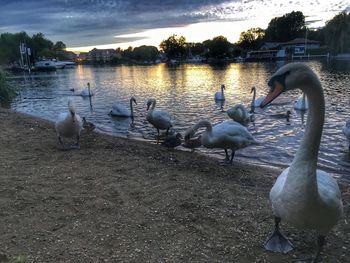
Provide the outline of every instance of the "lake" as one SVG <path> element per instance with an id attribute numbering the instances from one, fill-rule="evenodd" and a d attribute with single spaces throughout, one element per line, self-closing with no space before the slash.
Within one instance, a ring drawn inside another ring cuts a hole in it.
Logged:
<path id="1" fill-rule="evenodd" d="M 241 103 L 249 107 L 252 96 L 250 92 L 253 85 L 257 88 L 257 97 L 264 95 L 268 92 L 267 80 L 285 62 L 274 62 L 272 63 L 234 63 L 223 66 L 213 66 L 206 64 L 185 64 L 175 67 L 170 67 L 165 64 L 142 66 L 99 66 L 79 65 L 75 68 L 59 70 L 56 72 L 14 76 L 10 79 L 19 86 L 20 94 L 11 105 L 13 109 L 46 119 L 55 121 L 59 113 L 67 110 L 67 102 L 70 97 L 74 100 L 79 115 L 96 124 L 98 131 L 118 136 L 155 142 L 157 131 L 145 120 L 147 98 L 156 98 L 158 109 L 166 110 L 174 117 L 174 132 L 183 132 L 202 118 L 209 119 L 213 124 L 228 119 L 226 110 L 235 104 Z M 306 115 L 293 109 L 293 104 L 301 92 L 289 92 L 283 94 L 270 106 L 263 110 L 257 108 L 255 116 L 255 124 L 248 127 L 256 139 L 262 142 L 261 146 L 250 147 L 237 151 L 235 159 L 248 163 L 271 166 L 286 167 L 292 160 L 304 131 Z M 346 139 L 342 132 L 343 125 L 350 116 L 350 61 L 311 61 L 307 62 L 319 75 L 325 92 L 326 102 L 326 116 L 319 157 L 319 166 L 345 180 L 350 180 L 350 156 Z M 120 102 L 129 107 L 129 98 L 135 96 L 138 104 L 134 107 L 135 119 L 133 126 L 129 118 L 124 119 L 112 117 L 108 115 L 114 102 Z M 214 100 L 214 93 L 220 90 L 221 83 L 226 86 L 225 94 L 226 100 L 223 109 Z M 85 87 L 87 82 L 91 82 L 91 89 L 95 94 L 90 100 L 77 95 Z M 209 150 L 202 147 L 199 151 L 223 158 L 225 153 L 221 150 Z M 283 118 L 278 118 L 278 114 L 286 113 L 287 109 L 292 111 L 290 122 Z"/>

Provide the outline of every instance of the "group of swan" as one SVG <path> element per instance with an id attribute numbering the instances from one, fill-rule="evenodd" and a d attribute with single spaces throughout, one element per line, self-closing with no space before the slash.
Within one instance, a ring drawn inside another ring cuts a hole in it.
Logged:
<path id="1" fill-rule="evenodd" d="M 307 65 L 300 63 L 290 63 L 279 69 L 272 77 L 268 83 L 271 88 L 270 91 L 262 103 L 261 107 L 268 105 L 283 92 L 295 89 L 301 89 L 306 95 L 310 104 L 308 117 L 305 132 L 298 150 L 290 166 L 281 173 L 271 190 L 270 197 L 273 212 L 275 216 L 275 230 L 265 243 L 265 249 L 272 251 L 286 253 L 293 248 L 292 244 L 283 236 L 279 230 L 279 224 L 281 220 L 285 221 L 298 228 L 315 229 L 318 233 L 318 247 L 314 261 L 318 261 L 324 244 L 325 236 L 339 220 L 343 213 L 343 207 L 340 190 L 335 179 L 325 172 L 317 169 L 317 162 L 320 142 L 324 122 L 325 106 L 323 91 L 321 84 L 317 76 Z"/>
<path id="2" fill-rule="evenodd" d="M 266 106 L 284 92 L 296 89 L 302 89 L 304 98 L 307 96 L 309 105 L 309 112 L 305 132 L 291 165 L 280 174 L 270 192 L 270 199 L 275 220 L 275 228 L 273 233 L 267 240 L 264 246 L 267 250 L 284 253 L 293 249 L 292 244 L 282 234 L 279 229 L 280 222 L 284 221 L 298 228 L 315 229 L 318 233 L 318 244 L 315 261 L 319 260 L 324 243 L 326 234 L 336 225 L 343 213 L 343 207 L 340 190 L 335 179 L 325 172 L 317 169 L 317 162 L 321 136 L 323 128 L 325 111 L 325 104 L 322 86 L 316 74 L 307 66 L 301 63 L 291 63 L 282 67 L 273 75 L 268 83 L 270 87 L 270 91 L 260 104 L 260 108 Z M 201 144 L 208 148 L 217 148 L 224 149 L 226 154 L 226 162 L 232 163 L 235 151 L 247 146 L 258 143 L 244 126 L 232 120 L 227 120 L 213 126 L 208 120 L 201 120 L 186 132 L 185 138 L 190 139 L 201 126 L 206 128 L 199 138 Z M 61 137 L 71 137 L 76 136 L 77 142 L 75 146 L 79 147 L 79 138 L 82 127 L 81 119 L 76 113 L 74 105 L 69 99 L 68 106 L 68 113 L 61 114 L 55 125 L 59 142 L 63 145 Z M 156 99 L 148 99 L 147 104 L 147 119 L 157 130 L 162 129 L 168 130 L 172 127 L 171 118 L 168 112 L 155 110 Z M 345 125 L 343 131 L 350 143 L 350 119 Z M 240 115 L 245 116 L 243 122 L 249 117 L 242 107 L 237 105 L 236 110 L 241 111 Z M 182 138 L 178 133 L 170 143 L 178 145 Z M 132 102 L 136 103 L 135 99 L 131 97 L 130 102 L 131 113 L 123 110 L 126 116 L 132 116 Z M 230 157 L 227 150 L 233 151 Z"/>

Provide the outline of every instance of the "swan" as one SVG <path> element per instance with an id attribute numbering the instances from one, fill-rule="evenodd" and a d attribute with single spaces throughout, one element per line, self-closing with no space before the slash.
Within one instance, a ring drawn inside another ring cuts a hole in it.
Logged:
<path id="1" fill-rule="evenodd" d="M 349 142 L 349 152 L 350 150 L 350 118 L 346 123 L 343 128 L 343 133 L 346 137 Z"/>
<path id="2" fill-rule="evenodd" d="M 232 107 L 227 110 L 227 115 L 233 120 L 245 126 L 247 126 L 251 120 L 251 114 L 249 114 L 245 107 L 241 104 L 238 104 Z"/>
<path id="3" fill-rule="evenodd" d="M 59 114 L 59 116 L 56 122 L 55 123 L 55 129 L 57 133 L 59 142 L 63 147 L 63 142 L 61 138 L 62 137 L 76 137 L 77 141 L 75 145 L 70 148 L 79 148 L 79 144 L 80 134 L 83 128 L 82 122 L 80 117 L 77 113 L 76 115 L 76 110 L 74 104 L 69 98 L 68 103 L 68 110 L 70 111 L 63 113 Z"/>
<path id="4" fill-rule="evenodd" d="M 307 98 L 305 94 L 305 92 L 303 92 L 303 93 L 298 99 L 295 103 L 294 105 L 294 109 L 297 110 L 304 111 L 308 110 L 309 106 L 308 107 L 308 102 Z"/>
<path id="5" fill-rule="evenodd" d="M 225 99 L 224 91 L 225 87 L 223 83 L 221 86 L 221 92 L 219 91 L 215 93 L 215 100 L 222 101 L 226 100 Z"/>
<path id="6" fill-rule="evenodd" d="M 318 261 L 325 241 L 325 236 L 339 220 L 343 213 L 343 206 L 340 191 L 336 180 L 325 172 L 317 169 L 317 165 L 318 153 L 324 121 L 325 107 L 325 103 L 321 84 L 316 74 L 306 65 L 302 63 L 290 63 L 279 69 L 271 78 L 268 84 L 271 88 L 268 94 L 262 103 L 261 107 L 265 106 L 271 102 L 283 92 L 299 88 L 307 95 L 310 104 L 310 108 L 305 131 L 298 150 L 289 168 L 285 169 L 277 179 L 270 192 L 270 198 L 272 205 L 272 209 L 275 216 L 275 231 L 268 239 L 265 244 L 265 249 L 272 251 L 286 253 L 294 248 L 292 244 L 283 236 L 279 230 L 279 222 L 283 220 L 298 228 L 315 229 L 318 233 L 318 246 L 314 261 Z"/>
<path id="7" fill-rule="evenodd" d="M 251 93 L 253 93 L 253 95 L 251 105 L 251 112 L 255 112 L 254 111 L 255 108 L 260 106 L 261 103 L 264 99 L 264 97 L 262 96 L 256 99 L 256 88 L 254 85 L 251 89 Z"/>
<path id="8" fill-rule="evenodd" d="M 155 110 L 156 103 L 155 99 L 152 98 L 147 101 L 147 108 L 148 112 L 146 116 L 146 120 L 154 126 L 157 130 L 158 135 L 159 137 L 159 130 L 163 130 L 166 129 L 166 135 L 168 135 L 168 130 L 172 127 L 171 118 L 170 114 L 168 112 L 164 111 Z"/>
<path id="9" fill-rule="evenodd" d="M 210 122 L 206 120 L 201 120 L 195 125 L 191 128 L 185 133 L 185 140 L 189 140 L 195 133 L 199 128 L 204 127 L 207 129 L 202 133 L 201 140 L 202 145 L 207 148 L 220 148 L 225 150 L 226 157 L 224 161 L 228 164 L 232 164 L 236 149 L 237 150 L 246 147 L 253 144 L 259 144 L 253 137 L 249 131 L 244 126 L 237 122 L 230 120 L 228 120 L 212 126 Z M 227 150 L 232 149 L 231 157 L 230 159 Z"/>
<path id="10" fill-rule="evenodd" d="M 90 88 L 90 84 L 88 81 L 87 86 L 87 88 L 85 88 L 81 91 L 80 95 L 84 97 L 90 97 L 94 95 Z"/>
<path id="11" fill-rule="evenodd" d="M 112 110 L 110 111 L 110 115 L 114 116 L 123 117 L 132 117 L 134 116 L 133 109 L 133 103 L 137 104 L 136 99 L 133 97 L 131 97 L 130 100 L 130 110 L 125 106 L 124 105 L 119 103 L 115 103 L 112 107 Z"/>

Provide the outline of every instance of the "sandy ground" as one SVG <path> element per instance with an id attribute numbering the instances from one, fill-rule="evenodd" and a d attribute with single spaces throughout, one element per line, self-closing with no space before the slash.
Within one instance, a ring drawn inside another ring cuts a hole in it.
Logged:
<path id="1" fill-rule="evenodd" d="M 282 223 L 281 228 L 297 248 L 286 256 L 265 252 L 262 245 L 273 227 L 273 219 L 268 198 L 268 192 L 280 170 L 274 170 L 237 163 L 228 167 L 219 166 L 217 160 L 194 153 L 166 149 L 159 145 L 128 140 L 95 133 L 82 133 L 81 150 L 62 151 L 58 149 L 57 139 L 52 123 L 0 108 L 0 262 L 248 262 L 298 262 L 315 252 L 315 233 L 295 230 Z M 350 229 L 348 225 L 350 196 L 347 185 L 341 185 L 345 209 L 344 217 L 329 235 L 324 253 L 324 262 L 350 262 Z"/>

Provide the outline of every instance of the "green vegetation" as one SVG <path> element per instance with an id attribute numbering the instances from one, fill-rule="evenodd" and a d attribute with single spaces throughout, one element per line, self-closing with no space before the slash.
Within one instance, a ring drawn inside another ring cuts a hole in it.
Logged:
<path id="1" fill-rule="evenodd" d="M 17 95 L 17 94 L 14 87 L 11 86 L 6 78 L 6 74 L 0 70 L 0 106 L 5 103 L 8 103 L 11 99 Z"/>
<path id="2" fill-rule="evenodd" d="M 186 41 L 185 37 L 182 36 L 178 37 L 174 34 L 167 39 L 162 41 L 159 46 L 162 51 L 166 54 L 168 59 L 172 59 L 176 58 L 177 59 L 181 59 L 185 57 L 187 53 L 186 45 Z"/>

